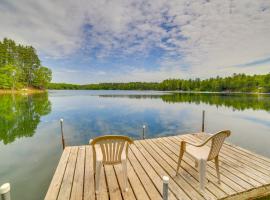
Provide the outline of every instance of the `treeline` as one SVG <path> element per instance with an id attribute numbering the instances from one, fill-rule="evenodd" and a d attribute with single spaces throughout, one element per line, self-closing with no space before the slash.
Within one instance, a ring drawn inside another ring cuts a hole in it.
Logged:
<path id="1" fill-rule="evenodd" d="M 198 79 L 192 80 L 171 79 L 163 81 L 160 85 L 160 90 L 171 90 L 194 91 L 199 91 L 222 92 L 270 92 L 270 73 L 265 75 L 255 75 L 235 74 L 232 76 L 223 78 L 219 77 L 202 80 Z"/>
<path id="2" fill-rule="evenodd" d="M 17 44 L 11 39 L 4 38 L 3 41 L 0 41 L 0 89 L 19 89 L 25 87 L 33 87 L 42 89 L 46 88 L 52 77 L 52 73 L 51 70 L 41 65 L 41 62 L 37 54 L 35 49 L 31 46 L 26 46 Z"/>
<path id="3" fill-rule="evenodd" d="M 270 92 L 270 73 L 265 75 L 256 75 L 234 74 L 233 76 L 227 77 L 222 78 L 222 77 L 211 78 L 203 80 L 199 79 L 200 78 L 187 80 L 185 79 L 171 79 L 165 80 L 159 83 L 140 82 L 120 83 L 102 83 L 96 84 L 78 85 L 62 83 L 50 83 L 48 86 L 49 89 L 65 89 L 98 90 L 158 90 L 169 91 L 173 90 L 180 91 L 188 91 L 223 92 L 261 92 L 263 93 Z"/>
<path id="4" fill-rule="evenodd" d="M 91 84 L 81 85 L 62 83 L 51 83 L 48 85 L 48 89 L 65 89 L 84 90 L 159 90 L 159 83 L 138 82 L 131 82 L 129 83 L 107 83 Z"/>

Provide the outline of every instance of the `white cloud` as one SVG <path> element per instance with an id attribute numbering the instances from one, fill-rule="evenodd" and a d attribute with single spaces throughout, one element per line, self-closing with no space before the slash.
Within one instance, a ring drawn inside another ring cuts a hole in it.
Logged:
<path id="1" fill-rule="evenodd" d="M 265 73 L 270 72 L 270 63 L 245 67 L 239 67 L 238 65 L 261 60 L 270 57 L 270 0 L 243 0 L 239 1 L 233 0 L 203 0 L 183 1 L 173 0 L 169 1 L 163 0 L 152 1 L 148 0 L 117 0 L 109 1 L 103 0 L 55 1 L 51 0 L 47 1 L 23 0 L 12 1 L 2 0 L 0 4 L 0 38 L 9 37 L 26 44 L 33 44 L 41 54 L 51 57 L 71 56 L 75 51 L 84 51 L 87 56 L 102 59 L 110 57 L 137 57 L 143 59 L 147 57 L 152 50 L 158 49 L 164 52 L 158 59 L 160 64 L 154 69 L 138 68 L 126 70 L 120 75 L 118 71 L 95 74 L 101 79 L 106 75 L 108 79 L 124 81 L 129 80 L 141 80 L 154 81 L 172 77 L 208 77 L 214 75 L 228 75 L 235 72 L 258 73 Z"/>
<path id="2" fill-rule="evenodd" d="M 80 13 L 81 8 L 78 8 L 74 1 L 38 1 L 32 0 L 12 1 L 2 0 L 0 3 L 0 21 L 1 25 L 0 30 L 0 38 L 7 37 L 11 38 L 21 43 L 31 45 L 37 48 L 38 51 L 48 56 L 58 57 L 72 53 L 80 46 L 81 31 L 80 28 L 84 22 L 84 13 Z"/>

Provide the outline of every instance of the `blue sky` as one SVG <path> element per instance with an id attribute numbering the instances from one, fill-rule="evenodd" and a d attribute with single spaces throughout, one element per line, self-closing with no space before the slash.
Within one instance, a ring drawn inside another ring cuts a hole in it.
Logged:
<path id="1" fill-rule="evenodd" d="M 151 0 L 77 0 L 42 1 L 30 0 L 0 0 L 0 39 L 6 37 L 11 38 L 20 43 L 34 46 L 37 50 L 43 65 L 52 68 L 54 82 L 84 83 L 109 82 L 147 81 L 159 81 L 169 78 L 206 78 L 217 75 L 226 76 L 235 73 L 262 74 L 270 72 L 270 0 L 243 0 L 239 1 L 231 0 Z"/>

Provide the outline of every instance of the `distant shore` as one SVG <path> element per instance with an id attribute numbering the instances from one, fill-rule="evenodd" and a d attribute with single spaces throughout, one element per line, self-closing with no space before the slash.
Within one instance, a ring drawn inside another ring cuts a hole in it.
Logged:
<path id="1" fill-rule="evenodd" d="M 41 93 L 46 92 L 46 90 L 33 88 L 25 88 L 17 90 L 7 89 L 0 89 L 0 94 L 30 94 Z"/>
<path id="2" fill-rule="evenodd" d="M 66 88 L 68 89 L 48 89 L 48 91 L 52 90 L 50 91 L 56 90 L 54 91 L 61 90 L 67 91 L 69 90 L 74 91 L 78 90 L 76 91 L 102 91 L 100 90 L 107 91 L 152 91 L 168 93 L 182 93 L 189 94 L 187 93 L 194 94 L 229 94 L 249 94 L 258 95 L 260 94 L 265 95 L 269 95 L 270 93 L 256 92 L 239 92 L 221 91 L 217 92 L 211 91 L 188 91 L 170 90 L 139 90 L 130 89 L 132 90 L 120 89 L 70 89 Z"/>

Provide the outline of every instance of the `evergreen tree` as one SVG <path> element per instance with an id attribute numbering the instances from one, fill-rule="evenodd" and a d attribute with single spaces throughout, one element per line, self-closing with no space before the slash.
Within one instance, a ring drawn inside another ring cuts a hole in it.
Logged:
<path id="1" fill-rule="evenodd" d="M 31 46 L 17 45 L 14 41 L 10 39 L 4 38 L 3 41 L 0 41 L 0 88 L 5 89 L 17 88 L 26 87 L 32 87 L 45 88 L 51 80 L 51 70 L 47 68 L 42 66 L 39 58 L 37 54 L 35 49 Z"/>
<path id="2" fill-rule="evenodd" d="M 41 67 L 37 69 L 34 72 L 34 77 L 33 86 L 34 86 L 41 89 L 45 89 L 51 80 L 52 78 L 52 74 L 51 70 L 45 67 Z"/>
<path id="3" fill-rule="evenodd" d="M 168 79 L 163 81 L 159 83 L 139 82 L 119 83 L 102 83 L 96 84 L 78 85 L 62 83 L 54 83 L 48 84 L 48 89 L 77 89 L 100 90 L 162 90 L 166 91 L 170 90 L 181 91 L 193 91 L 216 92 L 265 92 L 263 93 L 270 92 L 270 73 L 265 75 L 253 75 L 235 74 L 230 77 L 221 77 L 211 78 L 203 80 L 198 79 L 191 79 L 187 80 L 183 79 Z"/>

